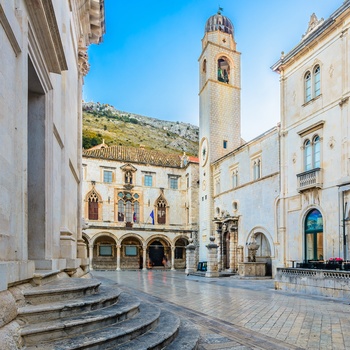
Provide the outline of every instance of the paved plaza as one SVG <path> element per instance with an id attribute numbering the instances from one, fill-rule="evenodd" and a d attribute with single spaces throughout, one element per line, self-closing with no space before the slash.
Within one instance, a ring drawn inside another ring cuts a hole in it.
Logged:
<path id="1" fill-rule="evenodd" d="M 187 318 L 193 322 L 201 334 L 199 349 L 233 349 L 237 350 L 260 349 L 350 349 L 350 301 L 294 294 L 274 290 L 274 282 L 270 279 L 257 280 L 234 277 L 208 278 L 197 276 L 186 276 L 184 272 L 164 270 L 151 270 L 149 271 L 93 271 L 93 276 L 107 278 L 118 283 L 121 288 L 135 295 L 142 300 L 147 301 Z"/>

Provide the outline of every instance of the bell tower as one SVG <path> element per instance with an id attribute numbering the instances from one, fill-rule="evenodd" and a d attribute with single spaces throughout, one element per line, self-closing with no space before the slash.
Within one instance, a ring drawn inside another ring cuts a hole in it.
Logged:
<path id="1" fill-rule="evenodd" d="M 214 234 L 213 218 L 218 216 L 213 207 L 213 197 L 220 192 L 220 179 L 214 179 L 212 163 L 235 149 L 241 145 L 241 124 L 240 117 L 241 81 L 240 53 L 236 51 L 236 43 L 234 39 L 234 28 L 230 19 L 222 15 L 220 10 L 208 19 L 205 26 L 205 32 L 202 42 L 202 52 L 199 58 L 199 101 L 200 105 L 199 132 L 200 142 L 199 147 L 200 169 L 199 212 L 199 261 L 207 260 L 207 250 L 206 245 L 210 242 L 209 237 Z"/>

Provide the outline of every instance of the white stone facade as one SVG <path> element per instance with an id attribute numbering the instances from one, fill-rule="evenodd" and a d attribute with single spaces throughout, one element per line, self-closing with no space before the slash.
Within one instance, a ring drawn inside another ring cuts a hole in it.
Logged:
<path id="1" fill-rule="evenodd" d="M 0 291 L 1 326 L 0 349 L 15 348 L 6 335 L 6 326 L 16 314 L 16 299 L 10 297 L 9 287 L 30 280 L 38 270 L 53 271 L 69 270 L 71 274 L 81 273 L 88 264 L 81 233 L 81 149 L 76 146 L 81 144 L 81 101 L 83 77 L 88 71 L 86 48 L 92 42 L 99 43 L 104 30 L 104 8 L 102 0 L 78 0 L 64 1 L 42 0 L 0 0 L 0 134 L 3 146 L 0 151 L 0 186 L 3 200 L 0 207 Z"/>
<path id="2" fill-rule="evenodd" d="M 215 235 L 218 248 L 219 270 L 237 270 L 237 264 L 246 260 L 248 255 L 247 246 L 254 237 L 260 246 L 257 255 L 257 262 L 267 262 L 267 273 L 274 275 L 277 267 L 287 267 L 293 264 L 327 260 L 332 257 L 349 258 L 348 234 L 350 213 L 349 124 L 349 98 L 350 94 L 349 67 L 350 46 L 348 30 L 350 23 L 350 1 L 345 1 L 326 21 L 317 19 L 315 15 L 311 16 L 308 30 L 300 42 L 291 52 L 284 54 L 272 69 L 280 74 L 281 88 L 281 124 L 248 143 L 241 142 L 239 126 L 240 115 L 237 100 L 241 95 L 227 96 L 226 89 L 219 93 L 212 93 L 210 85 L 226 86 L 215 77 L 218 64 L 217 57 L 224 53 L 228 56 L 226 45 L 234 42 L 233 33 L 222 33 L 222 27 L 205 35 L 203 52 L 200 58 L 200 148 L 208 142 L 209 161 L 200 153 L 201 164 L 200 171 L 201 192 L 199 201 L 200 205 L 200 234 L 207 240 L 208 235 Z M 235 148 L 221 155 L 222 148 L 220 130 L 221 124 L 230 130 Z M 215 63 L 209 83 L 203 73 L 203 57 Z M 205 242 L 201 240 L 200 260 L 207 260 Z M 234 68 L 241 69 L 235 58 L 235 46 L 230 55 L 232 62 L 236 62 Z M 210 42 L 214 38 L 221 38 L 210 51 Z M 204 174 L 208 174 L 211 181 L 208 187 Z M 224 35 L 231 36 L 230 40 L 222 41 Z M 219 13 L 215 19 L 221 20 L 223 16 Z M 219 105 L 222 110 L 211 107 Z M 202 188 L 204 181 L 207 192 Z M 226 118 L 226 110 L 231 119 Z"/>
<path id="3" fill-rule="evenodd" d="M 83 160 L 83 199 L 84 235 L 89 251 L 91 268 L 121 269 L 126 268 L 142 268 L 162 266 L 162 255 L 168 259 L 168 267 L 175 269 L 186 267 L 186 248 L 189 238 L 196 238 L 198 227 L 198 160 L 192 157 L 163 154 L 157 151 L 150 151 L 128 147 L 116 146 L 108 147 L 104 145 L 101 150 L 85 150 Z M 91 194 L 98 196 L 98 216 L 91 215 Z M 109 255 L 103 256 L 103 251 L 99 247 L 104 244 L 110 247 Z M 160 256 L 154 256 L 153 245 L 163 252 Z M 134 249 L 133 256 L 127 251 L 131 245 L 130 251 Z M 154 224 L 152 219 L 151 212 L 154 218 Z"/>

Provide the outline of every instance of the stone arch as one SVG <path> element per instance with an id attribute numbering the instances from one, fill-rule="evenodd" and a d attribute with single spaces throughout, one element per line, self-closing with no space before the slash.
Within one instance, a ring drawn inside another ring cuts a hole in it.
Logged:
<path id="1" fill-rule="evenodd" d="M 158 267 L 163 266 L 162 260 L 163 260 L 164 255 L 169 262 L 171 258 L 171 249 L 172 245 L 170 240 L 166 236 L 162 235 L 154 235 L 147 240 L 147 254 L 148 266 L 153 266 Z"/>
<path id="2" fill-rule="evenodd" d="M 233 63 L 230 57 L 228 57 L 225 53 L 221 53 L 216 56 L 215 60 L 217 69 L 217 80 L 224 83 L 231 84 L 232 86 L 232 80 Z"/>
<path id="3" fill-rule="evenodd" d="M 306 263 L 309 260 L 323 260 L 325 257 L 325 252 L 327 251 L 326 246 L 326 241 L 324 233 L 326 230 L 324 229 L 325 225 L 325 214 L 320 206 L 315 204 L 311 204 L 306 207 L 302 212 L 300 217 L 301 219 L 300 225 L 301 225 L 303 231 L 302 240 L 302 253 L 303 259 Z M 314 256 L 310 258 L 307 253 L 308 242 L 307 239 L 308 234 L 306 226 L 306 220 L 313 210 L 318 211 L 322 219 L 322 229 L 314 230 L 310 230 L 310 234 L 314 232 L 316 235 L 315 240 L 316 238 L 317 243 L 315 248 L 317 252 Z"/>
<path id="4" fill-rule="evenodd" d="M 116 238 L 114 235 L 108 232 L 99 232 L 92 237 L 90 245 L 92 248 L 92 258 L 91 265 L 93 269 L 115 270 L 117 266 L 117 259 Z"/>
<path id="5" fill-rule="evenodd" d="M 89 253 L 90 238 L 83 230 L 82 235 L 82 239 L 84 243 L 86 251 L 86 255 L 89 259 L 90 258 Z"/>
<path id="6" fill-rule="evenodd" d="M 89 219 L 87 220 L 92 220 L 96 221 L 98 220 L 102 221 L 102 197 L 94 187 L 86 194 L 85 199 L 85 217 Z"/>
<path id="7" fill-rule="evenodd" d="M 174 268 L 177 269 L 185 269 L 186 267 L 186 247 L 189 243 L 189 237 L 185 235 L 181 235 L 175 238 L 173 243 L 174 247 Z"/>
<path id="8" fill-rule="evenodd" d="M 275 251 L 272 237 L 269 232 L 263 227 L 255 226 L 249 233 L 247 237 L 246 246 L 246 256 L 248 256 L 248 250 L 247 246 L 254 236 L 256 242 L 259 246 L 256 255 L 256 262 L 262 262 L 266 263 L 266 275 L 271 276 L 272 274 L 272 260 L 275 255 Z"/>
<path id="9" fill-rule="evenodd" d="M 144 241 L 140 235 L 131 233 L 126 233 L 119 239 L 120 253 L 120 265 L 121 269 L 143 269 L 143 250 L 144 248 L 143 243 Z"/>

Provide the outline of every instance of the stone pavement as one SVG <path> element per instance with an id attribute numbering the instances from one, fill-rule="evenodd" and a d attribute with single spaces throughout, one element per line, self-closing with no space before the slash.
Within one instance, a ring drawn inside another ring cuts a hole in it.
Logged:
<path id="1" fill-rule="evenodd" d="M 335 350 L 350 349 L 350 300 L 336 300 L 328 298 L 288 293 L 274 290 L 274 281 L 265 279 L 257 280 L 234 277 L 208 278 L 196 276 L 186 276 L 184 272 L 164 270 L 152 270 L 148 271 L 92 271 L 93 276 L 109 278 L 119 283 L 122 288 L 142 299 L 156 304 L 191 320 L 199 330 L 201 335 L 199 350 L 210 349 L 240 350 L 257 349 L 331 349 Z"/>

